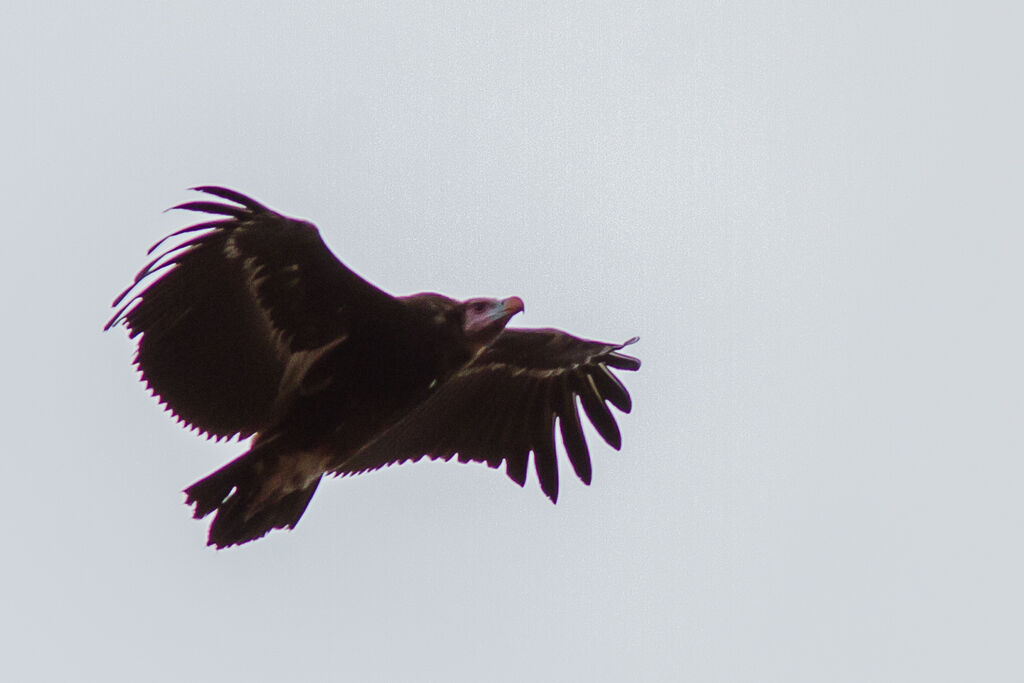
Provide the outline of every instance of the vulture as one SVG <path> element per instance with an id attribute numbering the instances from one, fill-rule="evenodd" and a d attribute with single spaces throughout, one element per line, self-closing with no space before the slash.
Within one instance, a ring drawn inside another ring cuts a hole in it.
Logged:
<path id="1" fill-rule="evenodd" d="M 637 371 L 641 361 L 620 351 L 636 339 L 619 344 L 585 340 L 554 329 L 518 329 L 505 326 L 525 306 L 519 297 L 455 300 L 433 292 L 393 297 L 347 268 L 328 249 L 314 224 L 285 216 L 238 192 L 217 186 L 202 186 L 203 199 L 172 207 L 206 215 L 203 222 L 183 228 L 154 245 L 148 254 L 159 251 L 113 304 L 116 311 L 104 330 L 122 323 L 137 346 L 134 362 L 149 390 L 176 419 L 207 438 L 252 438 L 245 453 L 183 491 L 196 519 L 212 515 L 207 544 L 219 548 L 247 543 L 279 528 L 295 528 L 324 475 L 352 475 L 423 458 L 480 462 L 504 472 L 521 487 L 526 481 L 530 452 L 541 491 L 556 503 L 559 485 L 555 438 L 557 422 L 565 455 L 579 479 L 589 485 L 593 471 L 578 406 L 609 446 L 621 449 L 621 435 L 609 405 L 626 414 L 631 410 L 631 396 L 612 370 Z"/>

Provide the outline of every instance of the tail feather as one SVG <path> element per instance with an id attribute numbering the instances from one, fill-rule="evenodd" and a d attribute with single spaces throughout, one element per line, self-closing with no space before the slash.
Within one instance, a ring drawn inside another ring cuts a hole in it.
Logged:
<path id="1" fill-rule="evenodd" d="M 305 511 L 319 484 L 319 476 L 303 487 L 278 488 L 281 477 L 267 477 L 268 465 L 276 465 L 278 471 L 289 462 L 287 458 L 276 458 L 268 463 L 263 454 L 251 451 L 185 489 L 186 504 L 195 506 L 193 518 L 201 519 L 215 512 L 209 531 L 207 544 L 219 549 L 248 542 L 259 538 L 276 528 L 294 528 Z"/>

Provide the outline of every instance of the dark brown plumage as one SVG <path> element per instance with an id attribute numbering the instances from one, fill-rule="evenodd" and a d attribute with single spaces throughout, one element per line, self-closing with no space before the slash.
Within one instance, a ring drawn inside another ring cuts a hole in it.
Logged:
<path id="1" fill-rule="evenodd" d="M 628 391 L 609 369 L 637 371 L 640 361 L 619 351 L 626 345 L 587 341 L 554 329 L 508 329 L 505 324 L 524 307 L 519 298 L 458 301 L 434 293 L 394 298 L 355 274 L 332 256 L 313 224 L 285 217 L 236 191 L 208 186 L 194 189 L 226 201 L 193 201 L 174 207 L 217 217 L 172 234 L 183 239 L 151 260 L 113 304 L 119 308 L 105 329 L 123 322 L 139 345 L 135 361 L 151 391 L 183 422 L 211 438 L 254 437 L 249 451 L 184 491 L 197 519 L 214 512 L 208 543 L 221 548 L 254 540 L 272 529 L 296 526 L 324 474 L 350 475 L 424 457 L 482 462 L 495 469 L 504 462 L 508 477 L 523 486 L 531 451 L 541 489 L 554 503 L 558 494 L 555 421 L 574 472 L 589 485 L 592 465 L 578 414 L 576 397 L 600 435 L 615 449 L 622 447 L 620 433 L 607 403 L 627 414 L 632 407 Z"/>

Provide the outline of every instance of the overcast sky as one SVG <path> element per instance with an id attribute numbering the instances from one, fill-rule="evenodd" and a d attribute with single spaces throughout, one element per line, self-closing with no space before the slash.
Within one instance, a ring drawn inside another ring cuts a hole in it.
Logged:
<path id="1" fill-rule="evenodd" d="M 931 3 L 436 3 L 14 2 L 0 9 L 4 336 L 0 597 L 0 674 L 11 681 L 908 681 L 1021 680 L 1024 597 L 1022 234 L 1021 17 Z M 177 426 L 136 379 L 124 330 L 101 334 L 111 301 L 144 263 L 146 247 L 190 218 L 163 212 L 200 183 L 232 186 L 287 214 L 314 220 L 339 258 L 387 291 L 523 297 L 522 326 L 556 326 L 586 337 L 619 342 L 638 334 L 642 371 L 624 377 L 634 397 L 634 414 L 620 418 L 625 446 L 616 454 L 590 431 L 595 481 L 586 488 L 564 467 L 558 506 L 545 499 L 532 472 L 524 490 L 482 465 L 423 463 L 323 484 L 297 530 L 219 553 L 205 547 L 206 524 L 191 520 L 180 490 L 244 451 L 244 443 L 210 444 Z"/>

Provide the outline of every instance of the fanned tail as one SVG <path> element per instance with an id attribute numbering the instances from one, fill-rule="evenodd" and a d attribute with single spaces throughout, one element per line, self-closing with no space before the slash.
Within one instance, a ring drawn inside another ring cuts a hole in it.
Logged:
<path id="1" fill-rule="evenodd" d="M 212 513 L 216 513 L 209 529 L 207 544 L 219 549 L 255 540 L 278 528 L 294 528 L 306 509 L 318 486 L 321 477 L 304 474 L 302 453 L 289 454 L 293 457 L 270 456 L 253 449 L 220 469 L 185 489 L 186 504 L 195 506 L 194 518 L 201 519 Z"/>

